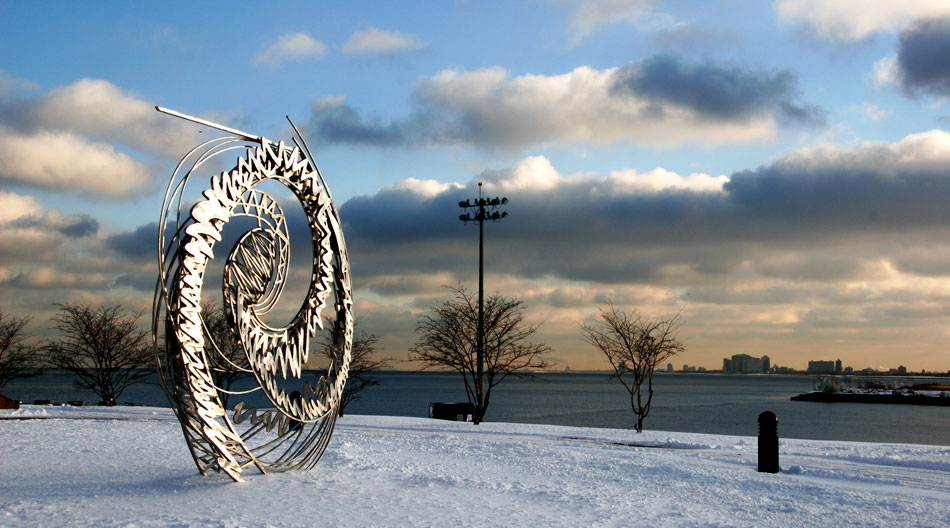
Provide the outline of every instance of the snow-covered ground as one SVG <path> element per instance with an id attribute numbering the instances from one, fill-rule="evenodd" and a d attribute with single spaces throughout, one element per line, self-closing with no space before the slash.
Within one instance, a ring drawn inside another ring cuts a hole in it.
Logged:
<path id="1" fill-rule="evenodd" d="M 950 447 L 782 439 L 780 474 L 756 473 L 756 438 L 744 437 L 536 425 L 489 423 L 479 425 L 412 418 L 350 415 L 340 420 L 326 455 L 315 471 L 263 475 L 247 470 L 245 483 L 233 483 L 224 475 L 199 476 L 189 455 L 179 427 L 169 409 L 139 408 L 105 409 L 25 406 L 21 410 L 0 412 L 0 526 L 533 526 L 950 526 Z"/>

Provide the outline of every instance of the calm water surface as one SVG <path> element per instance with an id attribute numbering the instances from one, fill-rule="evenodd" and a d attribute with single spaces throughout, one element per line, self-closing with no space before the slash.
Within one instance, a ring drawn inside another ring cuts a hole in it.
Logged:
<path id="1" fill-rule="evenodd" d="M 806 376 L 756 376 L 664 373 L 655 377 L 655 396 L 652 410 L 645 422 L 645 429 L 752 436 L 757 434 L 757 416 L 767 409 L 779 415 L 779 436 L 791 438 L 950 445 L 950 407 L 839 403 L 792 402 L 789 397 L 813 389 L 814 379 Z M 634 419 L 627 394 L 621 385 L 604 374 L 548 373 L 535 381 L 510 377 L 494 389 L 486 420 L 493 421 L 633 429 Z M 346 409 L 346 413 L 426 417 L 429 401 L 466 401 L 460 375 L 452 373 L 422 372 L 381 372 L 376 375 L 381 384 L 366 390 Z M 41 377 L 9 382 L 2 393 L 29 403 L 35 399 L 86 400 L 95 404 L 96 395 L 72 388 L 72 378 L 64 372 L 48 371 Z M 132 386 L 120 398 L 120 402 L 164 406 L 168 404 L 159 386 L 153 384 Z M 264 407 L 266 403 L 252 396 L 247 403 Z M 926 378 L 931 382 L 950 383 L 949 378 Z"/>

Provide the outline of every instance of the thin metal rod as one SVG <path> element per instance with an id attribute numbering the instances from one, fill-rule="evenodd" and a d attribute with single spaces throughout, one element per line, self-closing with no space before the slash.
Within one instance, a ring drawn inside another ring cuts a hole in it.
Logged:
<path id="1" fill-rule="evenodd" d="M 252 141 L 260 141 L 262 138 L 256 135 L 248 133 L 229 127 L 196 117 L 185 114 L 169 109 L 158 106 L 155 106 L 155 109 L 160 112 L 177 117 L 226 132 L 245 138 Z"/>
<path id="2" fill-rule="evenodd" d="M 479 241 L 478 312 L 477 339 L 477 399 L 475 413 L 473 421 L 476 425 L 480 423 L 484 409 L 484 396 L 485 392 L 483 375 L 484 367 L 484 320 L 483 297 L 484 284 L 483 271 L 483 240 L 485 213 L 484 201 L 482 198 L 482 183 L 478 182 L 479 196 L 478 202 L 479 206 L 478 220 L 479 226 Z"/>

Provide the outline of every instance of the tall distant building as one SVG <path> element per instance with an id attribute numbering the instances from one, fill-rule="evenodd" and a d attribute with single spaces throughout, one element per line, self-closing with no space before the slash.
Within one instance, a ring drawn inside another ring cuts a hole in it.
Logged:
<path id="1" fill-rule="evenodd" d="M 834 374 L 836 367 L 835 362 L 831 361 L 809 361 L 808 364 L 807 373 L 812 374 Z"/>
<path id="2" fill-rule="evenodd" d="M 668 363 L 666 369 L 667 372 L 674 372 L 674 367 L 672 363 Z"/>
<path id="3" fill-rule="evenodd" d="M 837 375 L 841 375 L 843 371 L 842 365 L 842 361 L 838 358 L 835 363 L 835 374 Z"/>
<path id="4" fill-rule="evenodd" d="M 746 354 L 739 354 L 731 356 L 733 358 L 723 358 L 723 371 L 727 373 L 740 373 L 744 374 L 751 373 L 767 373 L 770 369 L 770 359 L 767 355 L 760 358 L 756 358 Z"/>

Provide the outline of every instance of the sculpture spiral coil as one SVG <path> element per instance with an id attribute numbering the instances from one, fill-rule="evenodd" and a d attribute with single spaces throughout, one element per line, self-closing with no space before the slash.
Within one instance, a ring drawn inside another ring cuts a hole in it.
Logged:
<path id="1" fill-rule="evenodd" d="M 313 468 L 323 455 L 332 433 L 349 367 L 354 322 L 349 267 L 340 219 L 329 191 L 299 132 L 290 146 L 158 107 L 160 111 L 232 133 L 198 145 L 182 159 L 168 183 L 158 227 L 159 277 L 154 298 L 152 323 L 162 382 L 179 419 L 187 443 L 200 472 L 222 471 L 239 482 L 242 470 L 253 465 L 263 472 Z M 215 353 L 224 358 L 203 317 L 202 284 L 226 224 L 242 216 L 255 226 L 238 237 L 224 261 L 221 292 L 226 319 L 248 360 L 240 366 L 225 357 L 230 367 L 253 375 L 258 385 L 249 391 L 233 392 L 215 383 L 211 367 Z M 312 242 L 312 272 L 304 301 L 286 327 L 274 328 L 261 319 L 276 306 L 287 282 L 290 254 L 290 237 L 285 214 L 278 201 L 258 186 L 269 181 L 280 183 L 294 195 L 305 213 Z M 226 152 L 240 153 L 234 168 L 215 174 L 187 216 L 181 214 L 187 185 L 199 168 Z M 340 339 L 330 364 L 312 384 L 303 381 L 311 340 L 318 331 L 330 331 Z M 273 409 L 249 409 L 240 401 L 229 412 L 222 404 L 222 394 L 242 394 L 261 391 Z M 332 295 L 334 308 L 333 329 L 325 329 L 323 313 Z M 159 331 L 164 329 L 164 347 L 160 342 Z M 288 383 L 300 387 L 288 393 Z"/>

